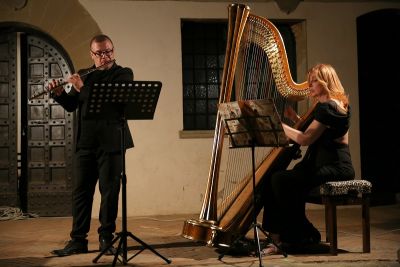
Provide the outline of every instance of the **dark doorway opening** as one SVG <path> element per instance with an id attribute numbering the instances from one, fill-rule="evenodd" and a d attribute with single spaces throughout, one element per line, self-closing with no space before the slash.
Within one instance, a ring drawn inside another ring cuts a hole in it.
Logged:
<path id="1" fill-rule="evenodd" d="M 398 125 L 399 111 L 400 88 L 398 82 L 400 71 L 400 26 L 400 9 L 386 9 L 372 12 L 361 16 L 357 18 L 357 30 L 359 81 L 360 132 L 361 171 L 363 179 L 371 180 L 373 187 L 372 204 L 394 204 L 396 200 L 396 194 L 400 192 L 400 173 L 398 152 L 400 148 L 400 140 L 394 129 Z"/>

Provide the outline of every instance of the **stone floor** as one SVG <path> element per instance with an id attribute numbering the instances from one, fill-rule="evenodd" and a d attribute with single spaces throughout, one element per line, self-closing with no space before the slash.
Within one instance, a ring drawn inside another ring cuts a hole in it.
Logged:
<path id="1" fill-rule="evenodd" d="M 127 263 L 117 262 L 113 264 L 114 256 L 101 256 L 95 264 L 93 260 L 99 255 L 96 230 L 98 225 L 97 219 L 92 220 L 92 228 L 89 235 L 89 253 L 65 257 L 55 257 L 49 252 L 54 249 L 62 248 L 68 240 L 71 223 L 71 217 L 43 217 L 18 220 L 0 220 L 0 267 L 51 266 L 63 267 L 68 266 L 80 267 L 89 266 L 197 266 L 232 266 L 236 267 L 265 266 L 337 266 L 400 266 L 399 260 L 400 238 L 400 205 L 371 207 L 371 253 L 362 253 L 361 222 L 361 213 L 358 207 L 352 207 L 338 208 L 338 245 L 340 249 L 338 256 L 329 256 L 327 244 L 321 243 L 318 249 L 298 254 L 266 256 L 260 261 L 258 257 L 224 255 L 220 261 L 217 249 L 180 237 L 184 220 L 195 218 L 199 215 L 175 216 L 129 217 L 127 221 L 127 230 L 152 249 L 144 249 L 142 253 L 134 256 L 140 249 L 140 244 L 128 236 Z M 320 231 L 324 240 L 325 235 L 324 216 L 323 209 L 307 209 L 309 218 Z M 171 263 L 167 264 L 166 259 L 170 259 Z M 121 225 L 120 218 L 117 225 Z M 263 238 L 262 232 L 259 238 Z M 117 231 L 121 231 L 120 226 Z"/>

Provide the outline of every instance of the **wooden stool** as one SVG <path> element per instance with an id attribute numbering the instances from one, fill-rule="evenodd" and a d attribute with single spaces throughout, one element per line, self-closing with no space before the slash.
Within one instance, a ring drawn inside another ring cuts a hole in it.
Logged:
<path id="1" fill-rule="evenodd" d="M 330 242 L 330 255 L 337 255 L 337 221 L 336 206 L 345 205 L 361 205 L 362 211 L 362 228 L 363 250 L 364 253 L 370 253 L 370 226 L 369 205 L 369 201 L 372 185 L 368 180 L 349 180 L 347 181 L 342 181 L 328 182 L 313 189 L 310 193 L 307 202 L 317 204 L 321 204 L 325 206 L 326 242 Z"/>

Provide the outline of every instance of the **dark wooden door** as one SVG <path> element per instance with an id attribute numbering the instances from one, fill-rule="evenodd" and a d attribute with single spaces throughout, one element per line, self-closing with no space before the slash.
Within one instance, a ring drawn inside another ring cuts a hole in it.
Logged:
<path id="1" fill-rule="evenodd" d="M 6 34 L 0 34 L 0 206 L 10 206 L 15 207 L 19 205 L 18 190 L 17 141 L 17 93 L 16 95 L 17 77 L 16 63 L 17 57 L 17 33 L 8 33 Z"/>
<path id="2" fill-rule="evenodd" d="M 1 78 L 0 97 L 2 102 L 0 115 L 1 119 L 0 130 L 0 151 L 1 155 L 0 168 L 0 181 L 1 205 L 21 207 L 23 211 L 37 214 L 41 216 L 71 216 L 71 194 L 73 162 L 73 132 L 74 113 L 67 112 L 51 98 L 48 94 L 44 94 L 37 98 L 31 100 L 32 96 L 44 90 L 49 80 L 54 79 L 63 80 L 72 73 L 72 66 L 66 61 L 67 56 L 61 47 L 54 42 L 50 37 L 40 33 L 19 31 L 13 33 L 1 34 L 0 59 L 7 63 L 0 63 L 0 74 Z M 21 155 L 21 164 L 19 172 L 16 166 L 18 151 Z M 67 90 L 71 89 L 68 84 Z"/>

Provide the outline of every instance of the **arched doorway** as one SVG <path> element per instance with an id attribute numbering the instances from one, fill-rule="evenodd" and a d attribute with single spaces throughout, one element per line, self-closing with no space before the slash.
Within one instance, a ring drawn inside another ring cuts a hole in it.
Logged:
<path id="1" fill-rule="evenodd" d="M 44 91 L 48 81 L 52 79 L 58 79 L 62 80 L 73 73 L 73 66 L 66 52 L 49 36 L 26 25 L 15 23 L 11 26 L 0 24 L 0 105 L 2 122 L 0 126 L 0 144 L 1 162 L 0 169 L 1 189 L 2 193 L 0 200 L 2 206 L 18 206 L 27 212 L 37 213 L 42 216 L 63 216 L 71 214 L 70 201 L 71 195 L 73 132 L 73 114 L 66 111 L 46 94 L 36 98 L 32 99 L 33 95 Z"/>
<path id="2" fill-rule="evenodd" d="M 73 115 L 64 112 L 59 106 L 46 96 L 31 101 L 27 100 L 34 91 L 39 91 L 47 84 L 42 82 L 49 78 L 63 78 L 75 70 L 92 65 L 88 51 L 88 43 L 93 36 L 101 32 L 96 22 L 78 0 L 60 1 L 34 0 L 36 1 L 26 1 L 22 4 L 10 1 L 0 1 L 0 139 L 0 205 L 5 206 L 21 207 L 24 211 L 36 213 L 42 216 L 60 216 L 71 215 L 70 204 L 70 159 L 69 140 L 71 140 Z M 22 166 L 18 169 L 18 152 L 21 152 L 21 160 Z M 60 4 L 64 9 L 60 15 Z M 73 24 L 69 18 L 74 17 Z"/>
<path id="3" fill-rule="evenodd" d="M 400 59 L 400 28 L 396 25 L 400 25 L 400 9 L 386 9 L 368 13 L 357 18 L 358 61 L 359 73 L 359 96 L 360 118 L 360 144 L 362 177 L 371 181 L 373 185 L 373 204 L 392 204 L 396 201 L 395 196 L 400 190 L 400 171 L 398 167 L 398 158 L 397 153 L 400 149 L 400 141 L 394 130 L 398 121 L 398 102 L 400 98 L 400 93 L 397 80 L 400 72 L 400 67 L 398 63 Z"/>

